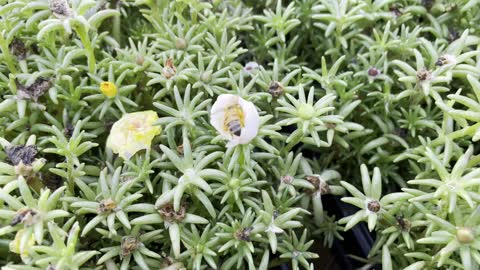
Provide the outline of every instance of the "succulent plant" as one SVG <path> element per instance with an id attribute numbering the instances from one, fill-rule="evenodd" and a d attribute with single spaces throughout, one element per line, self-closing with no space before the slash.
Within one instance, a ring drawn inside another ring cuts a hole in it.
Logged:
<path id="1" fill-rule="evenodd" d="M 147 0 L 0 0 L 0 264 L 2 269 L 144 269 L 273 269 L 283 264 L 295 269 L 322 269 L 320 244 L 329 249 L 339 241 L 355 241 L 342 232 L 365 224 L 375 238 L 367 258 L 358 259 L 366 269 L 380 263 L 383 270 L 480 269 L 478 220 L 480 156 L 477 142 L 480 138 L 480 6 L 477 0 L 428 1 L 314 0 L 273 1 L 233 0 Z"/>

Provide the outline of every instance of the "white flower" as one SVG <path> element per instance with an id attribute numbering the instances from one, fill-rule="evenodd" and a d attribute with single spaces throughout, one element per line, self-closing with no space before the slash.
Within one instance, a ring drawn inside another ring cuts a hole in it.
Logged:
<path id="1" fill-rule="evenodd" d="M 435 64 L 438 66 L 449 65 L 455 65 L 457 64 L 457 60 L 455 56 L 450 54 L 445 54 L 438 58 L 438 59 Z"/>
<path id="2" fill-rule="evenodd" d="M 246 73 L 251 74 L 256 70 L 257 70 L 261 67 L 260 66 L 258 63 L 254 62 L 249 62 L 246 64 L 245 65 L 243 69 Z"/>
<path id="3" fill-rule="evenodd" d="M 232 147 L 241 144 L 248 144 L 257 135 L 260 123 L 259 115 L 257 110 L 252 102 L 249 102 L 236 95 L 228 94 L 223 94 L 218 97 L 211 110 L 210 122 L 220 134 L 228 140 L 227 147 Z M 230 130 L 229 125 L 234 120 L 238 120 L 241 128 L 239 137 Z"/>

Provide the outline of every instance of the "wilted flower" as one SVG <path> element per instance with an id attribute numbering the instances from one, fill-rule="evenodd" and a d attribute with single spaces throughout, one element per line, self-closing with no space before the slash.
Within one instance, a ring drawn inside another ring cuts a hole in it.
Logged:
<path id="1" fill-rule="evenodd" d="M 50 0 L 49 3 L 49 7 L 55 16 L 60 17 L 66 17 L 71 16 L 72 11 L 71 10 L 67 1 L 65 0 Z"/>
<path id="2" fill-rule="evenodd" d="M 140 112 L 130 113 L 125 115 L 115 123 L 113 125 L 107 140 L 107 147 L 111 149 L 114 153 L 118 153 L 123 159 L 128 159 L 141 149 L 149 149 L 153 138 L 161 132 L 161 126 L 153 126 L 153 124 L 158 118 L 157 113 L 153 111 L 144 111 Z"/>
<path id="3" fill-rule="evenodd" d="M 17 165 L 21 163 L 21 162 L 25 165 L 30 165 L 34 162 L 36 154 L 38 153 L 37 147 L 34 145 L 11 145 L 7 147 L 6 146 L 5 151 L 9 160 L 14 164 L 12 165 Z"/>
<path id="4" fill-rule="evenodd" d="M 220 134 L 229 140 L 226 147 L 232 147 L 241 144 L 248 144 L 257 135 L 260 123 L 259 114 L 253 103 L 245 100 L 238 96 L 230 94 L 223 94 L 218 97 L 211 110 L 211 117 L 210 122 Z"/>
<path id="5" fill-rule="evenodd" d="M 177 70 L 174 64 L 173 58 L 169 57 L 165 62 L 164 67 L 162 71 L 162 73 L 165 77 L 165 78 L 169 79 L 176 75 Z"/>
<path id="6" fill-rule="evenodd" d="M 22 60 L 26 59 L 28 52 L 27 47 L 26 49 L 25 43 L 21 40 L 17 38 L 14 38 L 12 42 L 10 43 L 9 48 L 12 54 L 16 56 L 18 60 Z"/>
<path id="7" fill-rule="evenodd" d="M 17 96 L 21 99 L 32 99 L 36 102 L 37 101 L 39 97 L 43 96 L 52 86 L 52 82 L 50 80 L 40 77 L 39 76 L 32 84 L 28 86 L 23 85 L 16 81 L 17 91 Z"/>

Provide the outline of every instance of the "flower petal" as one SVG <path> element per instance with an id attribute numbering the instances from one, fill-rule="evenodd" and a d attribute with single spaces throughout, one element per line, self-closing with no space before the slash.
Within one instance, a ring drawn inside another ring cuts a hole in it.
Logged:
<path id="1" fill-rule="evenodd" d="M 161 126 L 153 126 L 153 124 L 158 118 L 156 112 L 152 111 L 144 111 L 142 112 L 138 112 L 126 114 L 113 125 L 111 129 L 110 134 L 107 140 L 107 147 L 111 149 L 114 153 L 118 153 L 123 159 L 128 159 L 137 152 L 143 149 L 150 149 L 152 139 L 161 132 Z"/>
<path id="2" fill-rule="evenodd" d="M 240 136 L 239 141 L 240 144 L 248 144 L 251 140 L 257 136 L 260 124 L 260 120 L 258 112 L 253 103 L 240 99 L 239 102 L 244 114 L 244 121 L 245 125 Z"/>
<path id="3" fill-rule="evenodd" d="M 227 147 L 233 147 L 239 144 L 248 144 L 258 133 L 260 121 L 258 112 L 253 103 L 247 101 L 237 95 L 227 94 L 223 94 L 218 97 L 211 110 L 210 122 L 220 134 L 228 140 Z M 238 105 L 241 107 L 243 114 L 243 121 L 244 125 L 242 128 L 240 136 L 233 136 L 224 126 L 226 116 L 225 112 L 227 108 L 234 105 Z"/>

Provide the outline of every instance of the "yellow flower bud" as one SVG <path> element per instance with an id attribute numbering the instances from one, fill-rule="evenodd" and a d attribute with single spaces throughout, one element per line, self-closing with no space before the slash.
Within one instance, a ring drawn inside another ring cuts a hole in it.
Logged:
<path id="1" fill-rule="evenodd" d="M 100 89 L 101 91 L 106 97 L 111 98 L 115 97 L 117 94 L 117 88 L 114 83 L 107 81 L 105 81 L 100 83 Z"/>

